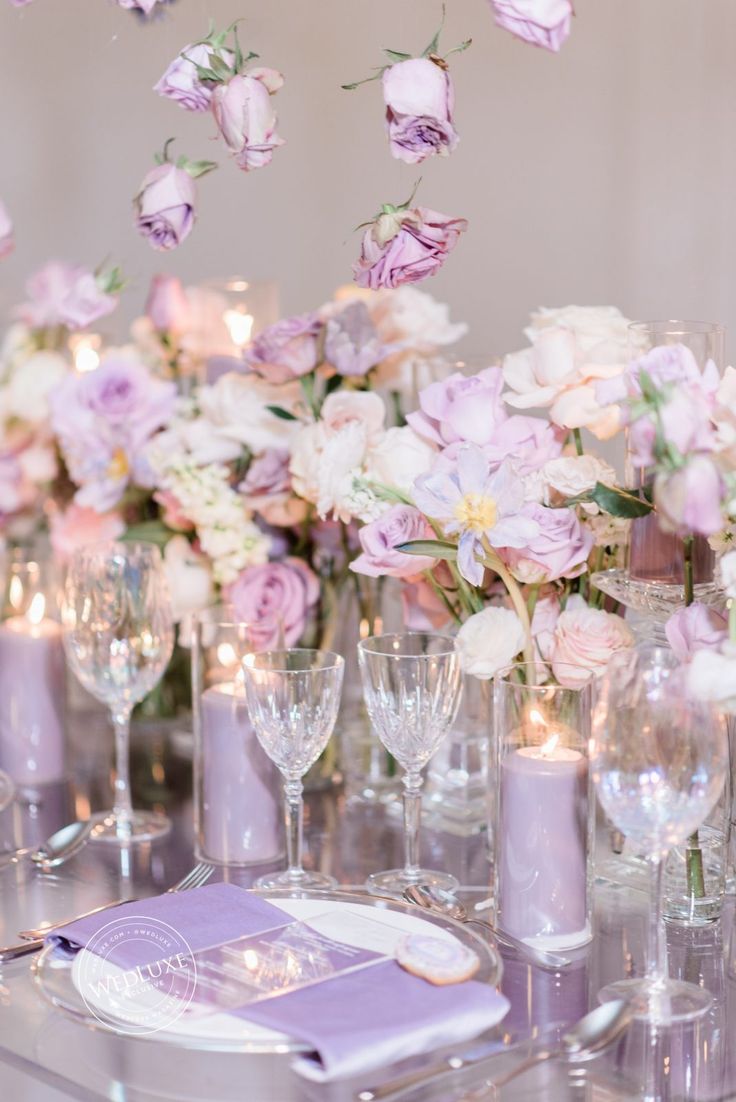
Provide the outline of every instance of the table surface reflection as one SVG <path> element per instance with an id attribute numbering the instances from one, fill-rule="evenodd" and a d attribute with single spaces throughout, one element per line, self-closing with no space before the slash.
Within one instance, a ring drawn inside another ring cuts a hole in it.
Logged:
<path id="1" fill-rule="evenodd" d="M 348 1102 L 365 1082 L 344 1082 L 323 1087 L 305 1083 L 291 1072 L 287 1058 L 194 1052 L 86 1029 L 46 1004 L 30 983 L 30 957 L 0 967 L 0 1097 L 14 1070 L 37 1082 L 40 1099 L 47 1087 L 73 1099 L 147 1100 L 158 1099 L 272 1102 Z M 657 1031 L 635 1023 L 615 1050 L 574 1069 L 552 1064 L 542 1066 L 496 1092 L 496 1100 L 548 1099 L 605 1102 L 624 1099 L 721 1100 L 736 1098 L 736 949 L 731 900 L 720 922 L 698 929 L 668 927 L 670 973 L 704 986 L 715 996 L 712 1010 L 697 1022 Z M 179 880 L 193 865 L 189 767 L 186 761 L 186 739 L 161 728 L 134 742 L 133 775 L 138 804 L 164 807 L 174 823 L 169 838 L 119 854 L 104 845 L 90 845 L 56 873 L 41 875 L 25 860 L 0 868 L 0 944 L 15 943 L 19 929 L 78 914 L 110 900 L 157 893 Z M 614 979 L 642 974 L 648 898 L 626 886 L 600 886 L 596 890 L 595 936 L 591 945 L 573 954 L 574 963 L 561 973 L 538 970 L 507 956 L 502 986 L 512 1005 L 503 1028 L 528 1033 L 552 1024 L 572 1022 L 597 1003 L 596 991 Z M 401 822 L 394 808 L 349 800 L 343 792 L 311 793 L 306 811 L 306 864 L 336 876 L 343 885 L 360 886 L 369 872 L 402 862 Z M 84 763 L 74 783 L 27 795 L 0 816 L 0 848 L 39 842 L 66 822 L 109 804 L 110 738 L 100 715 L 92 713 L 77 725 L 75 759 Z M 489 872 L 484 836 L 463 838 L 424 826 L 423 862 L 455 873 L 467 902 L 486 896 Z M 466 1085 L 446 1078 L 434 1090 L 425 1087 L 411 1099 L 453 1101 Z M 267 866 L 253 870 L 217 870 L 213 877 L 248 886 Z M 499 1057 L 493 1070 L 506 1070 L 514 1058 Z"/>

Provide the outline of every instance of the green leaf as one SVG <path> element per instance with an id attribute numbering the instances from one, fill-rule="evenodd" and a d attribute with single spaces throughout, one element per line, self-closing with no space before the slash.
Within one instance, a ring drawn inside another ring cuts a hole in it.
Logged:
<path id="1" fill-rule="evenodd" d="M 325 388 L 325 396 L 328 396 L 340 388 L 344 381 L 342 376 L 337 373 L 328 379 Z"/>
<path id="2" fill-rule="evenodd" d="M 411 59 L 412 55 L 407 53 L 396 51 L 390 49 L 384 48 L 383 52 L 395 63 Z"/>
<path id="3" fill-rule="evenodd" d="M 218 163 L 209 161 L 188 161 L 183 167 L 192 178 L 196 179 L 218 168 Z"/>
<path id="4" fill-rule="evenodd" d="M 624 518 L 634 518 L 648 515 L 653 509 L 653 505 L 632 493 L 597 482 L 591 494 L 591 499 L 603 510 L 613 516 Z"/>
<path id="5" fill-rule="evenodd" d="M 440 26 L 429 44 L 423 52 L 421 56 L 426 57 L 437 53 L 439 46 L 439 41 L 442 30 L 444 26 L 446 11 L 445 3 L 442 4 L 442 17 Z"/>
<path id="6" fill-rule="evenodd" d="M 266 408 L 277 417 L 283 420 L 290 421 L 297 421 L 298 419 L 294 414 L 287 410 L 276 405 L 267 405 Z"/>
<path id="7" fill-rule="evenodd" d="M 210 68 L 218 81 L 227 81 L 232 75 L 232 70 L 218 54 L 210 52 L 209 56 Z"/>
<path id="8" fill-rule="evenodd" d="M 124 541 L 139 541 L 151 543 L 163 548 L 174 535 L 173 531 L 166 527 L 161 520 L 153 519 L 129 526 L 121 538 Z"/>
<path id="9" fill-rule="evenodd" d="M 456 545 L 445 541 L 429 539 L 425 540 L 413 540 L 396 546 L 395 549 L 403 553 L 414 555 L 427 556 L 454 561 L 457 557 L 458 550 Z"/>

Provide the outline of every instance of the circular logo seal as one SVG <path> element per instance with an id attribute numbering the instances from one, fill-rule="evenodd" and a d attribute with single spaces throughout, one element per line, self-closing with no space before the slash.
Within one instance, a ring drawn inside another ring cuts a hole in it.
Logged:
<path id="1" fill-rule="evenodd" d="M 77 986 L 88 1010 L 102 1024 L 126 1035 L 143 1036 L 169 1027 L 181 1017 L 192 1000 L 196 985 L 196 963 L 191 949 L 185 938 L 168 923 L 144 916 L 129 916 L 108 923 L 94 935 L 78 958 Z"/>

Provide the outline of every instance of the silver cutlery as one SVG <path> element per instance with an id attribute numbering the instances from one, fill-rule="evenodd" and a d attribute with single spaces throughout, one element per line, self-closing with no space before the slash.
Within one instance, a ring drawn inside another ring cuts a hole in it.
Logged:
<path id="1" fill-rule="evenodd" d="M 24 939 L 20 944 L 0 948 L 0 963 L 5 963 L 38 951 L 43 947 L 45 939 L 49 934 L 71 923 L 98 913 L 116 908 L 126 903 L 138 901 L 135 899 L 124 899 L 100 906 L 76 916 L 50 924 L 46 927 L 33 930 L 22 931 L 19 936 Z M 167 894 L 187 891 L 204 885 L 214 871 L 214 866 L 200 862 L 181 880 L 167 890 Z"/>
<path id="2" fill-rule="evenodd" d="M 465 906 L 450 893 L 426 884 L 411 885 L 405 890 L 404 897 L 407 901 L 434 913 L 441 914 L 460 922 L 480 926 L 490 933 L 497 942 L 528 958 L 532 963 L 540 967 L 557 970 L 564 968 L 571 963 L 570 959 L 562 955 L 535 948 L 490 925 L 486 920 L 471 918 Z"/>
<path id="3" fill-rule="evenodd" d="M 93 834 L 95 824 L 93 820 L 86 820 L 69 824 L 54 833 L 36 849 L 29 852 L 29 859 L 44 872 L 58 867 L 72 857 L 84 847 Z"/>
<path id="4" fill-rule="evenodd" d="M 543 1041 L 527 1039 L 511 1046 L 500 1039 L 476 1045 L 461 1053 L 455 1053 L 423 1069 L 393 1079 L 379 1086 L 362 1090 L 355 1096 L 358 1102 L 383 1102 L 388 1099 L 394 1100 L 414 1090 L 449 1074 L 472 1069 L 477 1071 L 487 1062 L 492 1061 L 498 1056 L 531 1046 L 532 1052 L 511 1070 L 496 1078 L 485 1080 L 481 1087 L 463 1095 L 456 1102 L 481 1102 L 490 1090 L 509 1081 L 537 1064 L 553 1058 L 564 1058 L 572 1063 L 592 1058 L 619 1038 L 632 1020 L 632 1009 L 628 1003 L 619 1000 L 600 1006 L 586 1015 L 564 1033 L 561 1041 L 553 1044 Z"/>

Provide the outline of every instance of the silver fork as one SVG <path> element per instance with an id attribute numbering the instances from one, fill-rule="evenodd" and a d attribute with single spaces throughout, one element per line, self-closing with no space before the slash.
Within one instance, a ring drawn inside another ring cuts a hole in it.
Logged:
<path id="1" fill-rule="evenodd" d="M 126 903 L 137 902 L 136 898 L 120 900 L 100 906 L 84 913 L 40 929 L 21 931 L 19 935 L 24 941 L 17 945 L 0 948 L 0 963 L 11 961 L 25 955 L 37 952 L 43 947 L 46 936 L 51 932 L 76 921 L 104 911 L 113 909 Z M 166 890 L 166 894 L 184 892 L 204 885 L 214 871 L 214 866 L 199 861 L 190 872 L 174 885 Z"/>

